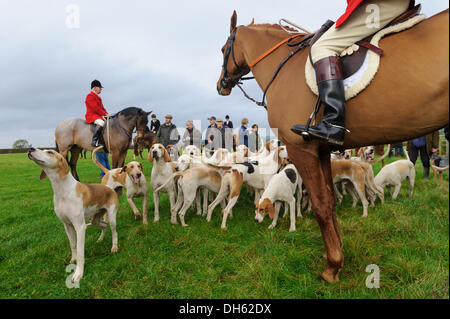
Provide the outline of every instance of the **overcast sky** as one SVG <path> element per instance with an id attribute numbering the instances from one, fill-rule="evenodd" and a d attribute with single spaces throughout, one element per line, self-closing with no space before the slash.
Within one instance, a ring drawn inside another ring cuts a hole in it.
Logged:
<path id="1" fill-rule="evenodd" d="M 100 80 L 105 88 L 101 95 L 106 108 L 111 114 L 129 106 L 136 106 L 155 113 L 161 120 L 166 113 L 172 113 L 176 126 L 183 127 L 186 119 L 202 120 L 204 129 L 207 117 L 211 115 L 222 117 L 229 114 L 237 127 L 242 117 L 249 117 L 250 124 L 257 123 L 262 127 L 268 126 L 265 110 L 246 100 L 237 89 L 228 97 L 219 96 L 215 88 L 222 62 L 221 48 L 229 34 L 229 21 L 234 8 L 238 14 L 238 24 L 248 24 L 254 16 L 256 23 L 275 23 L 281 18 L 286 18 L 314 31 L 328 18 L 335 20 L 345 9 L 347 1 L 325 0 L 312 2 L 307 0 L 285 1 L 251 0 L 131 1 L 94 0 L 88 1 L 41 0 L 25 1 L 0 0 L 0 148 L 10 148 L 16 139 L 24 138 L 37 147 L 54 146 L 54 129 L 59 122 L 68 117 L 85 117 L 85 96 L 90 90 L 90 82 L 95 78 Z M 429 16 L 449 7 L 446 0 L 425 0 L 423 4 L 423 12 Z M 68 7 L 71 3 L 77 5 L 80 13 L 79 28 L 67 28 Z M 262 91 L 254 84 L 246 83 L 250 93 L 260 100 Z"/>

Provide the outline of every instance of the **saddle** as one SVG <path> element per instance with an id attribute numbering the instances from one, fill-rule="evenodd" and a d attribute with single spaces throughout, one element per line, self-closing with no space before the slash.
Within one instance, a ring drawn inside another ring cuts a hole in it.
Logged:
<path id="1" fill-rule="evenodd" d="M 425 19 L 425 15 L 420 15 L 421 8 L 421 4 L 416 5 L 415 0 L 411 0 L 409 9 L 374 34 L 356 43 L 344 51 L 341 55 L 341 60 L 344 78 L 344 84 L 346 92 L 346 100 L 355 96 L 368 86 L 375 75 L 379 65 L 379 59 L 383 54 L 383 50 L 377 46 L 378 42 L 382 38 L 408 29 Z M 318 96 L 317 85 L 315 79 L 315 74 L 312 66 L 311 59 L 308 59 L 305 71 L 306 80 L 312 91 Z M 316 33 L 310 40 L 310 46 L 314 44 L 335 22 L 328 20 Z"/>

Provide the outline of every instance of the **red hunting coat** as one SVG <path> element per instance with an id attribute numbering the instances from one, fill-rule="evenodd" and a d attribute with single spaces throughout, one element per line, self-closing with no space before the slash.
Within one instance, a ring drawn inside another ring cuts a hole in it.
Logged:
<path id="1" fill-rule="evenodd" d="M 337 20 L 336 24 L 336 28 L 340 27 L 349 17 L 354 11 L 364 0 L 347 0 L 347 7 L 345 13 Z"/>
<path id="2" fill-rule="evenodd" d="M 91 91 L 86 97 L 85 103 L 86 105 L 86 113 L 85 118 L 87 123 L 92 123 L 96 120 L 98 119 L 102 119 L 102 116 L 104 116 L 108 114 L 102 103 L 100 96 L 95 93 Z"/>

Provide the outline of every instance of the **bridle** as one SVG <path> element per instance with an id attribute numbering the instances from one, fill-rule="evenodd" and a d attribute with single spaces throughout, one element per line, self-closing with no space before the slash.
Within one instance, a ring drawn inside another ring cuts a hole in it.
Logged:
<path id="1" fill-rule="evenodd" d="M 243 68 L 236 62 L 234 50 L 234 46 L 235 38 L 238 27 L 236 27 L 228 38 L 228 42 L 224 52 L 224 58 L 222 68 L 222 72 L 223 76 L 220 82 L 221 89 L 228 87 L 231 83 L 232 86 L 242 83 L 239 81 L 253 79 L 254 77 L 243 78 L 244 75 L 250 73 L 250 68 L 248 67 Z M 238 74 L 229 76 L 228 74 L 227 67 L 230 55 L 231 53 L 232 60 L 237 69 L 242 69 L 241 70 Z"/>
<path id="2" fill-rule="evenodd" d="M 315 34 L 313 33 L 308 34 L 298 33 L 284 39 L 261 55 L 254 61 L 250 65 L 243 68 L 236 63 L 234 52 L 234 45 L 237 29 L 240 27 L 235 27 L 228 39 L 228 42 L 224 52 L 224 59 L 222 67 L 222 78 L 220 82 L 220 89 L 227 88 L 231 83 L 231 86 L 237 86 L 241 90 L 245 97 L 259 106 L 263 106 L 267 111 L 267 106 L 265 102 L 265 97 L 270 86 L 273 82 L 281 69 L 288 60 L 298 52 L 304 48 L 310 45 L 310 41 Z M 288 55 L 279 65 L 275 71 L 271 79 L 265 87 L 262 100 L 259 102 L 249 96 L 242 87 L 242 81 L 254 79 L 254 77 L 242 77 L 249 73 L 253 67 L 285 43 L 291 47 L 297 47 L 288 54 Z M 241 71 L 234 75 L 228 75 L 227 67 L 230 54 L 237 69 L 241 69 Z M 299 41 L 292 44 L 292 40 L 300 36 L 305 36 Z"/>

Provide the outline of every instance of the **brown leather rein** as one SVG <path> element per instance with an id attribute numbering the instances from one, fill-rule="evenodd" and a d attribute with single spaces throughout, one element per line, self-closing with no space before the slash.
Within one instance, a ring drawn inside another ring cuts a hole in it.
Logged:
<path id="1" fill-rule="evenodd" d="M 222 72 L 223 76 L 220 82 L 220 85 L 222 89 L 226 87 L 230 84 L 235 85 L 240 89 L 245 97 L 259 106 L 263 106 L 267 110 L 267 105 L 265 102 L 266 93 L 281 69 L 290 58 L 304 48 L 310 45 L 310 41 L 315 34 L 314 33 L 310 34 L 298 33 L 284 39 L 263 53 L 248 66 L 243 67 L 238 65 L 235 59 L 234 52 L 234 45 L 235 37 L 238 27 L 236 27 L 228 39 L 229 40 L 224 52 L 224 59 L 222 67 Z M 254 77 L 244 77 L 244 75 L 249 73 L 258 63 L 282 46 L 284 43 L 291 47 L 297 47 L 288 54 L 288 55 L 279 65 L 275 71 L 271 79 L 264 89 L 262 101 L 259 102 L 249 96 L 242 87 L 242 81 L 254 79 Z M 230 55 L 231 54 L 234 63 L 238 70 L 241 69 L 236 75 L 228 75 L 227 66 Z M 301 36 L 305 37 L 298 42 L 294 43 L 291 41 Z"/>

